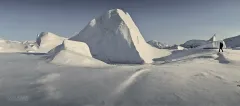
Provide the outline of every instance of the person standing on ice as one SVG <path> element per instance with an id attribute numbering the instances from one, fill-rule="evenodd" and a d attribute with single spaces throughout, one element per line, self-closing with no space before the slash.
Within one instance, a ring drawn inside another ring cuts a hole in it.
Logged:
<path id="1" fill-rule="evenodd" d="M 224 43 L 220 42 L 219 53 L 221 49 L 222 53 L 223 51 L 223 44 Z"/>

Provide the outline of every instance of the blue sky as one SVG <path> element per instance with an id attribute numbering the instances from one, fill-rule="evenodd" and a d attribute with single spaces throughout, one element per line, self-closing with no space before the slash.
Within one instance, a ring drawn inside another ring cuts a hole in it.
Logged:
<path id="1" fill-rule="evenodd" d="M 110 9 L 115 8 L 120 8 L 127 12 L 129 12 L 138 27 L 146 40 L 154 39 L 163 42 L 171 44 L 177 43 L 178 44 L 183 43 L 187 40 L 192 39 L 207 39 L 216 33 L 218 38 L 220 39 L 233 36 L 240 34 L 240 0 L 83 0 L 12 0 L 0 0 L 0 37 L 13 40 L 34 40 L 38 33 L 45 31 L 52 32 L 62 36 L 68 37 L 72 36 L 77 32 L 84 28 L 89 21 Z"/>

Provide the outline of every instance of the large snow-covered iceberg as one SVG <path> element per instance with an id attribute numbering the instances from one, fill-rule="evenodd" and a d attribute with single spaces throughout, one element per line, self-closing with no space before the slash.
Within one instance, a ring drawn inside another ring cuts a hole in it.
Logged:
<path id="1" fill-rule="evenodd" d="M 224 40 L 227 46 L 227 47 L 232 48 L 240 47 L 240 35 L 237 35 L 239 36 L 232 37 L 225 39 Z"/>
<path id="2" fill-rule="evenodd" d="M 72 40 L 84 42 L 88 45 L 93 56 L 96 58 L 109 63 L 151 63 L 153 58 L 165 56 L 170 54 L 168 51 L 164 50 L 159 50 L 156 48 L 151 47 L 149 44 L 147 44 L 134 22 L 128 13 L 126 13 L 119 9 L 112 9 L 114 10 L 110 10 L 101 16 L 97 18 L 92 20 L 80 33 L 73 37 L 69 39 Z"/>
<path id="3" fill-rule="evenodd" d="M 90 52 L 89 48 L 87 44 L 83 42 L 80 42 L 68 40 L 64 40 L 62 44 L 49 51 L 48 54 L 47 58 L 49 62 L 62 65 L 80 66 L 89 67 L 103 66 L 106 65 L 105 63 L 96 59 L 92 58 L 92 56 Z"/>
<path id="4" fill-rule="evenodd" d="M 37 37 L 37 40 L 36 41 L 39 47 L 38 52 L 42 52 L 46 53 L 55 47 L 61 44 L 66 38 L 62 37 L 59 36 L 50 32 L 44 32 L 40 33 Z"/>

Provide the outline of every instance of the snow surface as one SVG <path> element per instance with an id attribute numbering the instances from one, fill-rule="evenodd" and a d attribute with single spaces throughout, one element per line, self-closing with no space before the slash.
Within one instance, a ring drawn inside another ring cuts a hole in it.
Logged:
<path id="1" fill-rule="evenodd" d="M 88 46 L 86 43 L 74 41 L 68 40 L 64 40 L 62 44 L 56 47 L 50 51 L 49 52 L 47 57 L 48 61 L 55 64 L 66 65 L 76 66 L 93 67 L 99 67 L 107 65 L 105 63 L 100 61 L 93 58 L 91 54 Z"/>
<path id="2" fill-rule="evenodd" d="M 90 68 L 63 66 L 49 64 L 43 60 L 41 55 L 9 54 L 0 54 L 0 63 L 1 67 L 0 74 L 0 105 L 3 106 L 82 106 L 238 106 L 240 103 L 240 50 L 230 50 L 226 49 L 223 53 L 218 53 L 217 50 L 205 49 L 189 49 L 191 50 L 176 51 L 172 53 L 171 58 L 165 59 L 168 60 L 174 59 L 178 61 L 170 61 L 162 64 L 148 65 L 118 65 L 99 68 Z"/>
<path id="3" fill-rule="evenodd" d="M 225 39 L 224 40 L 228 48 L 231 48 L 240 47 L 240 35 L 237 35 L 239 36 L 232 37 Z"/>
<path id="4" fill-rule="evenodd" d="M 126 13 L 119 9 L 114 9 L 107 12 L 101 16 L 97 18 L 92 20 L 80 33 L 69 39 L 71 40 L 84 42 L 88 45 L 93 56 L 94 57 L 108 63 L 151 63 L 153 58 L 158 57 L 162 57 L 170 54 L 171 53 L 166 50 L 159 50 L 150 46 L 151 45 L 147 44 L 137 27 L 128 13 Z"/>
<path id="5" fill-rule="evenodd" d="M 149 44 L 154 47 L 161 49 L 163 49 L 169 47 L 169 45 L 162 43 L 156 40 L 151 40 L 147 42 Z"/>
<path id="6" fill-rule="evenodd" d="M 63 40 L 64 40 L 68 38 L 61 37 L 57 35 L 50 32 L 44 32 L 40 33 L 37 37 L 37 40 L 36 41 L 39 47 L 39 49 L 35 52 L 39 52 L 46 53 L 55 47 L 61 44 L 62 44 Z"/>

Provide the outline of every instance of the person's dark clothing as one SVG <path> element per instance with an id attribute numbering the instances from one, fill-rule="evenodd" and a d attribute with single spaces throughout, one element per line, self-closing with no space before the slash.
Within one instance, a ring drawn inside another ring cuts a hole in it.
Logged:
<path id="1" fill-rule="evenodd" d="M 219 53 L 221 49 L 222 53 L 223 51 L 223 44 L 224 43 L 220 42 Z"/>

